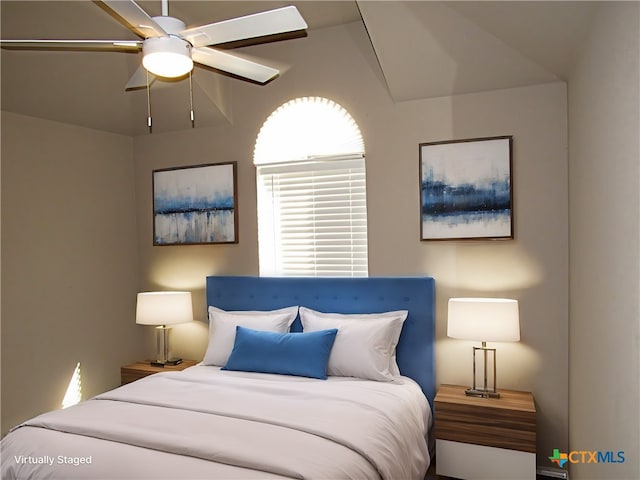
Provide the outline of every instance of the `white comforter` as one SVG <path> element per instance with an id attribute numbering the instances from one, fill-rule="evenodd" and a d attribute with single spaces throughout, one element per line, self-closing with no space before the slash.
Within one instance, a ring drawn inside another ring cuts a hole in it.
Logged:
<path id="1" fill-rule="evenodd" d="M 40 415 L 20 426 L 2 440 L 2 479 L 95 479 L 160 478 L 192 479 L 201 478 L 233 479 L 278 478 L 322 479 L 423 479 L 430 462 L 425 438 L 430 422 L 430 409 L 419 387 L 407 377 L 400 383 L 376 382 L 336 377 L 323 381 L 287 376 L 220 371 L 217 367 L 196 366 L 181 372 L 168 372 L 145 378 L 69 408 Z"/>

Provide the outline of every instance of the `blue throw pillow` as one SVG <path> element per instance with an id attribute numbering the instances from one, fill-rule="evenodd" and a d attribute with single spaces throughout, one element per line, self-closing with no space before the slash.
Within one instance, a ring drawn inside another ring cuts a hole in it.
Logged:
<path id="1" fill-rule="evenodd" d="M 281 333 L 249 329 L 241 326 L 237 326 L 234 346 L 226 365 L 221 369 L 228 370 L 283 374 L 323 379 L 327 379 L 327 366 L 330 353 L 338 330 L 332 329 L 303 333 Z"/>

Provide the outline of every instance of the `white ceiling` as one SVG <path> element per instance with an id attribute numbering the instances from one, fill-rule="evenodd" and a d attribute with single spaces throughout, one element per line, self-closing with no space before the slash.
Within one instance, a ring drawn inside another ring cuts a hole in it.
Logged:
<path id="1" fill-rule="evenodd" d="M 350 22 L 363 21 L 385 77 L 390 95 L 395 101 L 401 101 L 514 87 L 565 79 L 599 2 L 567 2 L 557 1 L 509 2 L 361 1 L 169 1 L 169 14 L 182 19 L 189 26 L 204 24 L 291 4 L 296 5 L 309 25 L 309 31 Z M 146 134 L 147 90 L 124 92 L 124 84 L 140 63 L 139 55 L 117 52 L 70 52 L 4 50 L 0 51 L 2 65 L 2 109 L 18 113 L 129 135 Z M 1 0 L 1 38 L 138 39 L 135 35 L 113 18 L 98 2 L 82 1 L 60 2 L 7 1 Z M 210 70 L 197 68 L 193 76 L 194 101 L 197 105 L 197 127 L 204 127 L 228 122 L 229 89 L 224 84 L 243 81 L 226 77 Z M 184 81 L 163 89 L 169 82 L 157 81 L 151 90 L 154 133 L 191 128 L 188 109 L 189 83 Z M 160 0 L 137 2 L 151 16 L 160 15 Z"/>
<path id="2" fill-rule="evenodd" d="M 530 85 L 566 79 L 574 55 L 587 31 L 596 2 L 445 2 L 423 1 L 369 2 L 359 2 L 361 12 L 393 99 L 399 101 L 467 93 Z"/>

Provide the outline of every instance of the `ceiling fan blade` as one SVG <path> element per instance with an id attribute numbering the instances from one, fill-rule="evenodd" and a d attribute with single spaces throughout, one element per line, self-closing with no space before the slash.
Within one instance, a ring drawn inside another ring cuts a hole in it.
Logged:
<path id="1" fill-rule="evenodd" d="M 136 89 L 147 88 L 147 73 L 148 75 L 148 81 L 149 87 L 156 80 L 156 76 L 147 71 L 141 64 L 138 68 L 130 78 L 125 87 L 125 91 L 136 90 Z"/>
<path id="2" fill-rule="evenodd" d="M 154 20 L 137 4 L 132 0 L 102 0 L 102 2 L 114 12 L 125 20 L 133 31 L 144 38 L 166 36 L 167 32 Z"/>
<path id="3" fill-rule="evenodd" d="M 8 49 L 55 50 L 63 50 L 94 51 L 98 50 L 115 51 L 139 51 L 142 47 L 142 41 L 116 40 L 52 40 L 46 39 L 36 40 L 32 39 L 26 40 L 15 39 L 5 40 L 0 40 L 0 47 Z"/>
<path id="4" fill-rule="evenodd" d="M 264 84 L 279 74 L 279 70 L 245 59 L 233 54 L 210 48 L 192 48 L 192 57 L 193 61 L 201 64 Z"/>
<path id="5" fill-rule="evenodd" d="M 307 25 L 295 6 L 289 6 L 281 8 L 254 14 L 183 30 L 180 35 L 188 41 L 195 47 L 225 43 L 240 40 L 302 30 L 306 29 Z"/>

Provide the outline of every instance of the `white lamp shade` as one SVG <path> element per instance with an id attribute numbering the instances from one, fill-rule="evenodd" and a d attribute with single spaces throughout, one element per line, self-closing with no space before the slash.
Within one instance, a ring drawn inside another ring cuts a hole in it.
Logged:
<path id="1" fill-rule="evenodd" d="M 169 36 L 167 37 L 157 37 L 146 39 L 143 45 L 143 65 L 146 70 L 158 76 L 172 78 L 183 76 L 193 69 L 193 61 L 191 57 L 190 44 L 181 38 Z"/>
<path id="2" fill-rule="evenodd" d="M 454 338 L 481 341 L 511 342 L 520 340 L 518 300 L 497 298 L 450 298 L 448 306 L 447 336 Z"/>
<path id="3" fill-rule="evenodd" d="M 193 321 L 193 316 L 191 292 L 164 291 L 162 292 L 145 292 L 137 294 L 136 323 L 148 325 L 166 325 L 183 323 Z"/>

